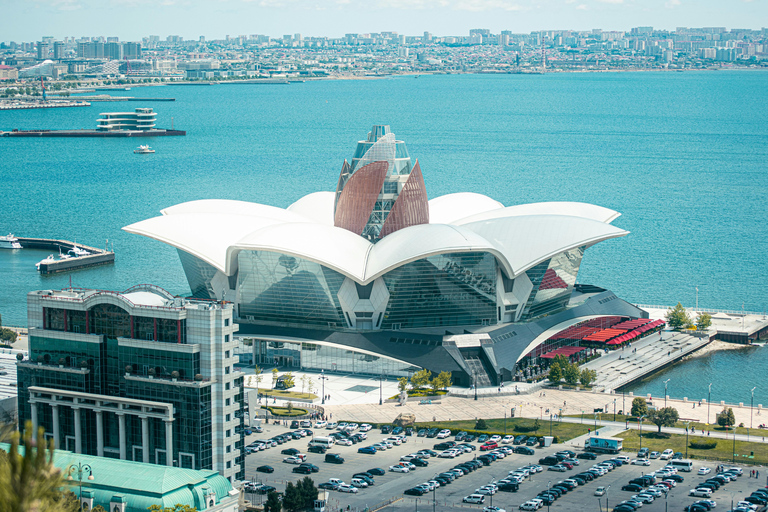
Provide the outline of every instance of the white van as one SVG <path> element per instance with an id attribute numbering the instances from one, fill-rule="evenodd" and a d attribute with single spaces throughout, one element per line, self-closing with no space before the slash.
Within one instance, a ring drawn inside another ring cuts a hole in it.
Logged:
<path id="1" fill-rule="evenodd" d="M 686 472 L 692 472 L 692 460 L 672 460 L 669 464 L 679 471 Z"/>
<path id="2" fill-rule="evenodd" d="M 312 445 L 321 446 L 325 448 L 329 449 L 334 446 L 335 442 L 334 438 L 330 437 L 315 437 L 309 442 L 309 446 L 314 446 Z"/>

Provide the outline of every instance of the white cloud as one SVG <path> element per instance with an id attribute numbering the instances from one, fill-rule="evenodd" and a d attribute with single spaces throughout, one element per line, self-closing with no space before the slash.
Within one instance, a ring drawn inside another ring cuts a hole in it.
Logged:
<path id="1" fill-rule="evenodd" d="M 37 3 L 46 4 L 52 8 L 59 11 L 70 11 L 82 9 L 84 6 L 77 0 L 36 0 Z"/>
<path id="2" fill-rule="evenodd" d="M 624 3 L 624 0 L 597 0 L 602 3 L 615 4 L 620 4 Z"/>
<path id="3" fill-rule="evenodd" d="M 576 2 L 576 0 L 565 0 L 565 3 L 568 4 L 572 4 Z"/>
<path id="4" fill-rule="evenodd" d="M 452 5 L 453 9 L 465 11 L 478 12 L 492 10 L 519 11 L 523 9 L 521 6 L 515 3 L 503 0 L 460 0 Z"/>
<path id="5" fill-rule="evenodd" d="M 665 7 L 669 9 L 671 9 L 682 4 L 680 0 L 669 0 L 665 3 Z"/>
<path id="6" fill-rule="evenodd" d="M 577 10 L 588 10 L 588 6 L 585 4 L 581 4 L 576 7 Z"/>

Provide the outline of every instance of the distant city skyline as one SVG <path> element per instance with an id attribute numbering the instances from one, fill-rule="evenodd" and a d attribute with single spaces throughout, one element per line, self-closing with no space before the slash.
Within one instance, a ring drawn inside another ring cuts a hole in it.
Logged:
<path id="1" fill-rule="evenodd" d="M 364 33 L 390 31 L 408 35 L 419 35 L 426 31 L 438 36 L 467 34 L 472 28 L 485 28 L 497 33 L 503 30 L 524 33 L 539 30 L 586 30 L 597 29 L 627 31 L 638 25 L 670 30 L 680 27 L 719 26 L 729 28 L 759 29 L 768 23 L 768 1 L 762 0 L 395 0 L 380 4 L 358 0 L 129 0 L 36 0 L 32 1 L 6 3 L 0 30 L 0 41 L 33 41 L 45 36 L 56 38 L 90 36 L 115 36 L 123 40 L 138 40 L 151 34 L 160 36 L 179 35 L 186 39 L 235 37 L 239 35 L 262 34 L 278 37 L 282 35 L 299 33 L 305 36 L 340 37 L 347 33 Z"/>

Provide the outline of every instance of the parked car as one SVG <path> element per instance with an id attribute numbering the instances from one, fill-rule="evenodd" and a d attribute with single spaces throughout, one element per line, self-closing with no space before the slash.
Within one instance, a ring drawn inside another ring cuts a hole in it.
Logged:
<path id="1" fill-rule="evenodd" d="M 268 473 L 272 473 L 275 471 L 273 467 L 269 465 L 263 465 L 258 467 L 257 466 L 256 471 L 259 472 Z"/>
<path id="2" fill-rule="evenodd" d="M 343 464 L 345 460 L 345 459 L 338 454 L 326 454 L 324 459 L 326 463 Z"/>

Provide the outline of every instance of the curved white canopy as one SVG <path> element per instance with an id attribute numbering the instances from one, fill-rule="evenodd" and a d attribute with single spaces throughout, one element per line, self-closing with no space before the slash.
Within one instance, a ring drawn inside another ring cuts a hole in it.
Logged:
<path id="1" fill-rule="evenodd" d="M 487 196 L 475 193 L 464 192 L 462 193 L 454 193 L 441 196 L 428 200 L 430 221 L 431 224 L 453 224 L 456 220 L 481 213 L 504 208 L 503 204 Z"/>
<path id="2" fill-rule="evenodd" d="M 227 214 L 269 218 L 286 222 L 307 222 L 306 218 L 296 213 L 282 208 L 256 203 L 234 200 L 208 199 L 191 201 L 172 206 L 161 210 L 162 215 L 196 214 Z"/>
<path id="3" fill-rule="evenodd" d="M 585 218 L 606 223 L 610 223 L 622 214 L 615 211 L 601 206 L 578 202 L 540 202 L 510 206 L 483 212 L 455 220 L 452 224 L 462 225 L 474 222 L 496 218 L 527 215 L 561 215 Z"/>
<path id="4" fill-rule="evenodd" d="M 299 214 L 314 221 L 319 223 L 334 226 L 334 212 L 335 192 L 322 191 L 309 194 L 301 198 L 292 204 L 287 208 L 288 211 Z"/>

